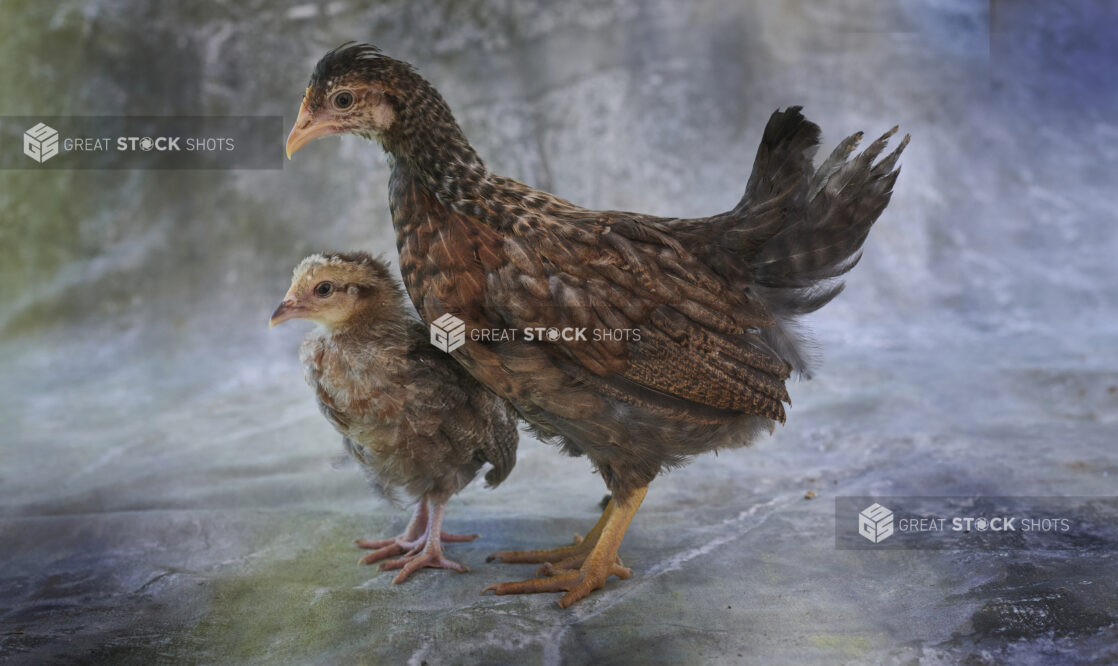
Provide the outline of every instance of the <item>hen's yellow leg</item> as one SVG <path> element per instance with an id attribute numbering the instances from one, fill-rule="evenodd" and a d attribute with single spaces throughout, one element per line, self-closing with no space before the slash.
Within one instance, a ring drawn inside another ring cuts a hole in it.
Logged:
<path id="1" fill-rule="evenodd" d="M 497 595 L 562 591 L 568 592 L 559 601 L 560 607 L 565 608 L 604 586 L 607 578 L 613 574 L 624 580 L 631 575 L 631 570 L 618 564 L 618 549 L 630 523 L 647 493 L 646 486 L 638 489 L 622 503 L 612 499 L 595 529 L 598 533 L 591 533 L 585 541 L 576 545 L 550 551 L 526 551 L 530 553 L 542 553 L 559 559 L 525 559 L 504 561 L 538 562 L 560 562 L 578 554 L 566 550 L 588 543 L 592 534 L 596 537 L 594 543 L 577 569 L 560 569 L 545 577 L 488 586 L 481 592 L 494 591 Z M 566 551 L 562 555 L 556 551 Z"/>
<path id="2" fill-rule="evenodd" d="M 574 541 L 571 545 L 545 550 L 515 551 L 504 551 L 495 553 L 487 557 L 486 561 L 500 560 L 507 563 L 554 563 L 588 555 L 598 541 L 605 526 L 615 509 L 615 501 L 611 498 L 596 524 L 584 538 L 576 534 Z"/>

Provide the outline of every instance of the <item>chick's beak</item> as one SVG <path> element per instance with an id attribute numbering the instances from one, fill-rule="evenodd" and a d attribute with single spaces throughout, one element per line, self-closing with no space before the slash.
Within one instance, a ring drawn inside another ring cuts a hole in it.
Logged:
<path id="1" fill-rule="evenodd" d="M 272 328 L 278 324 L 291 319 L 299 317 L 306 313 L 306 308 L 300 305 L 294 300 L 290 298 L 285 298 L 274 311 L 269 322 L 269 327 Z"/>
<path id="2" fill-rule="evenodd" d="M 339 133 L 343 131 L 337 124 L 333 123 L 327 118 L 320 117 L 322 113 L 317 114 L 312 113 L 307 104 L 306 97 L 304 97 L 295 124 L 289 134 L 286 144 L 286 152 L 288 159 L 302 147 L 313 140 L 321 137 Z"/>

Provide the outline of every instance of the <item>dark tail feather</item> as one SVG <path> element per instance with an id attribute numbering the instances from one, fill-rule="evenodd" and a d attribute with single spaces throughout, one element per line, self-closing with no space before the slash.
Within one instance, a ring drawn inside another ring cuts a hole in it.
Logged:
<path id="1" fill-rule="evenodd" d="M 820 128 L 803 117 L 798 106 L 774 113 L 766 126 L 744 195 L 731 211 L 713 218 L 671 221 L 672 230 L 681 243 L 731 284 L 754 293 L 777 323 L 761 330 L 761 336 L 777 355 L 806 376 L 809 363 L 808 345 L 796 328 L 795 317 L 818 310 L 841 292 L 844 285 L 836 279 L 854 267 L 869 230 L 889 202 L 899 170 L 894 168 L 910 137 L 906 135 L 894 151 L 875 163 L 896 131 L 895 127 L 854 157 L 850 158 L 863 136 L 861 132 L 844 139 L 817 169 L 812 162 L 820 140 Z"/>
<path id="2" fill-rule="evenodd" d="M 779 324 L 762 332 L 767 342 L 799 371 L 806 375 L 808 363 L 802 338 L 795 328 L 793 318 L 819 309 L 842 291 L 843 283 L 834 280 L 855 266 L 868 232 L 889 202 L 899 170 L 893 168 L 910 139 L 907 134 L 893 152 L 874 164 L 898 128 L 892 128 L 858 155 L 850 157 L 862 138 L 861 131 L 843 140 L 817 170 L 811 161 L 819 140 L 819 127 L 803 118 L 796 106 L 773 114 L 766 128 L 744 197 L 730 214 L 732 221 L 726 237 L 733 250 L 746 259 L 756 291 Z"/>
<path id="3" fill-rule="evenodd" d="M 895 150 L 877 164 L 873 163 L 897 128 L 893 128 L 853 159 L 846 159 L 859 141 L 860 133 L 843 141 L 811 178 L 804 193 L 802 209 L 789 209 L 779 231 L 768 238 L 749 261 L 758 285 L 776 289 L 808 290 L 802 303 L 790 303 L 797 310 L 788 314 L 801 314 L 817 309 L 829 300 L 820 296 L 817 286 L 820 282 L 838 277 L 851 269 L 858 262 L 861 247 L 871 227 L 889 202 L 893 185 L 900 171 L 892 169 L 909 140 L 907 135 Z M 836 287 L 826 287 L 830 291 L 837 293 Z"/>
<path id="4" fill-rule="evenodd" d="M 802 107 L 794 106 L 784 111 L 774 112 L 766 126 L 743 197 L 739 203 L 723 220 L 725 242 L 739 255 L 752 256 L 785 225 L 789 210 L 802 207 L 807 179 L 813 174 L 813 157 L 818 148 L 821 131 L 817 125 L 806 120 L 800 112 Z"/>

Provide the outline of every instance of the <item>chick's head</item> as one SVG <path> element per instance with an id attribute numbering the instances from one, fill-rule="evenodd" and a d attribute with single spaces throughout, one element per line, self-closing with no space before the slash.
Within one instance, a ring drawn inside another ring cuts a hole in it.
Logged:
<path id="1" fill-rule="evenodd" d="M 344 329 L 361 323 L 370 323 L 385 319 L 398 317 L 402 311 L 400 288 L 385 263 L 365 253 L 322 253 L 309 256 L 295 268 L 290 288 L 270 319 L 271 327 L 294 318 L 306 319 L 332 330 Z"/>

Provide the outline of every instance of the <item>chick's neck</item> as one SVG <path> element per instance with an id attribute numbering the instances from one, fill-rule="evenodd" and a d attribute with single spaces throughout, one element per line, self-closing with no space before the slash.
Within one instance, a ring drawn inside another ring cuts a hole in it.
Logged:
<path id="1" fill-rule="evenodd" d="M 407 321 L 402 312 L 402 304 L 397 297 L 385 302 L 366 303 L 356 309 L 343 321 L 327 328 L 328 336 L 341 345 L 350 342 L 365 344 L 373 342 L 378 346 L 390 347 L 407 343 Z"/>

